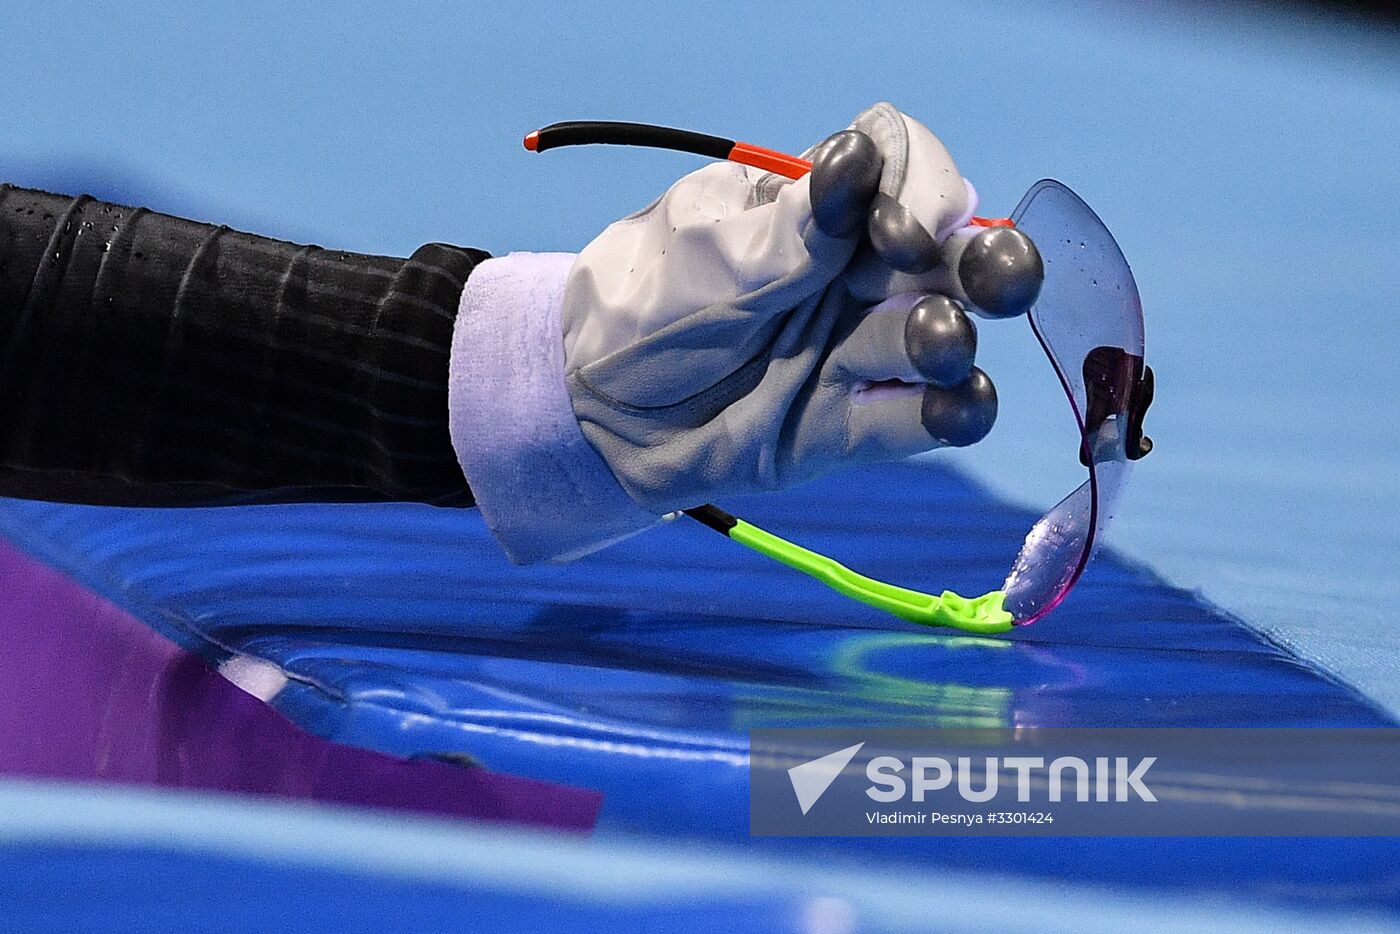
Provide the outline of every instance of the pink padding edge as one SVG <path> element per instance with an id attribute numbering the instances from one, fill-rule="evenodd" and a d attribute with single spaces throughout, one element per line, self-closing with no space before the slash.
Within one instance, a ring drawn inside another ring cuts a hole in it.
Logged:
<path id="1" fill-rule="evenodd" d="M 580 831 L 593 828 L 603 799 L 598 792 L 428 760 L 407 760 L 332 742 L 308 733 L 130 615 L 60 573 L 0 542 L 0 737 L 0 775 L 206 790 L 406 811 L 474 820 L 516 823 Z"/>

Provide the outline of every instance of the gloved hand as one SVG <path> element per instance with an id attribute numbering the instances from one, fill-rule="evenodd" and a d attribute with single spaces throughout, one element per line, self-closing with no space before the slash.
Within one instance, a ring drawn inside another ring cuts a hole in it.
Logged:
<path id="1" fill-rule="evenodd" d="M 557 302 L 563 346 L 550 351 L 570 410 L 595 462 L 570 433 L 568 458 L 542 449 L 546 433 L 536 431 L 513 468 L 518 496 L 538 498 L 525 512 L 488 487 L 499 470 L 468 448 L 484 412 L 462 424 L 454 344 L 453 438 L 470 484 L 494 530 L 512 556 L 521 560 L 574 555 L 644 526 L 664 514 L 730 494 L 781 489 L 847 464 L 900 458 L 938 447 L 968 445 L 984 437 L 996 417 L 996 395 L 990 379 L 974 366 L 976 331 L 964 308 L 992 318 L 1020 314 L 1035 300 L 1042 274 L 1039 255 L 1026 236 L 1006 228 L 967 228 L 977 198 L 931 131 L 883 103 L 810 152 L 814 171 L 793 183 L 730 163 L 711 164 L 685 177 L 645 210 L 610 226 L 569 265 L 561 294 L 536 294 L 529 300 Z M 493 286 L 477 279 L 496 263 L 539 264 L 518 255 L 484 263 L 467 283 L 457 343 L 479 341 Z M 527 461 L 545 478 L 544 489 L 530 489 Z M 539 496 L 554 498 L 541 516 Z"/>

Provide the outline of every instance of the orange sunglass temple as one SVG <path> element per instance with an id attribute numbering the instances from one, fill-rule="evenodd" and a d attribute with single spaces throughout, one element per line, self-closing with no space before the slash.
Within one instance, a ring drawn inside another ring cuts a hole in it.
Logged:
<path id="1" fill-rule="evenodd" d="M 678 129 L 641 124 L 600 121 L 577 121 L 553 124 L 524 136 L 523 144 L 528 151 L 537 152 L 560 146 L 596 143 L 647 146 L 685 151 L 746 165 L 796 180 L 810 172 L 812 165 L 809 161 L 761 146 Z M 1008 218 L 988 218 L 974 216 L 970 222 L 975 227 L 1011 227 L 1015 224 Z"/>

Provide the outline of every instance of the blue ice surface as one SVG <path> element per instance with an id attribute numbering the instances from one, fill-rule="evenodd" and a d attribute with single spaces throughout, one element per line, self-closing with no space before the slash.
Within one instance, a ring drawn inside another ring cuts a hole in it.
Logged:
<path id="1" fill-rule="evenodd" d="M 58 3 L 7 2 L 0 59 L 0 175 L 11 181 L 95 193 L 273 235 L 401 255 L 433 239 L 504 251 L 580 248 L 607 222 L 641 206 L 697 160 L 684 155 L 609 148 L 528 156 L 518 142 L 525 131 L 554 120 L 589 117 L 665 122 L 800 151 L 876 100 L 888 99 L 927 122 L 946 140 L 991 213 L 1008 210 L 1035 178 L 1055 175 L 1078 190 L 1116 232 L 1140 280 L 1160 395 L 1148 422 L 1159 448 L 1143 465 L 1117 531 L 1122 547 L 1184 587 L 1197 588 L 1303 658 L 1315 661 L 1389 708 L 1400 712 L 1400 559 L 1400 314 L 1400 228 L 1394 218 L 1400 195 L 1400 49 L 1394 29 L 1290 6 L 1047 2 L 800 4 L 668 4 L 621 0 L 601 6 L 501 3 L 332 6 L 135 1 L 78 17 Z M 1037 467 L 1065 436 L 1053 379 L 1019 322 L 982 327 L 982 355 L 1003 397 L 1002 424 L 979 449 L 959 456 L 1005 495 L 1043 508 L 1067 490 L 1058 474 Z"/>
<path id="2" fill-rule="evenodd" d="M 1039 880 L 1259 898 L 1263 901 L 1396 908 L 1393 841 L 1382 839 L 779 839 L 748 836 L 748 731 L 758 727 L 1374 727 L 1394 724 L 1381 710 L 1144 567 L 1105 552 L 1059 611 L 1007 640 L 920 629 L 846 600 L 686 519 L 569 566 L 520 568 L 507 563 L 474 511 L 411 506 L 278 506 L 191 510 L 110 509 L 0 500 L 0 534 L 108 597 L 185 647 L 217 662 L 236 652 L 275 661 L 292 679 L 272 703 L 295 721 L 326 737 L 402 756 L 468 756 L 490 768 L 604 791 L 600 835 L 684 840 L 815 860 L 854 859 L 893 870 L 979 870 Z M 791 493 L 725 502 L 740 515 L 896 583 L 978 592 L 998 585 L 1035 513 L 1002 502 L 946 465 L 914 463 L 865 467 Z M 1240 788 L 1241 807 L 1269 807 Z"/>
<path id="3" fill-rule="evenodd" d="M 505 832 L 364 812 L 307 808 L 280 802 L 140 790 L 0 781 L 0 896 L 6 927 L 26 934 L 219 931 L 318 930 L 352 932 L 538 931 L 570 934 L 708 930 L 809 933 L 822 931 L 905 932 L 923 930 L 1052 934 L 1090 930 L 1156 932 L 1223 930 L 1234 932 L 1341 929 L 1359 934 L 1396 929 L 1392 918 L 1347 906 L 1261 906 L 1223 900 L 1201 903 L 1134 893 L 1058 886 L 967 874 L 926 874 L 876 869 L 848 862 L 813 864 L 653 841 L 572 839 L 529 832 Z"/>
<path id="4" fill-rule="evenodd" d="M 716 888 L 704 900 L 668 899 L 640 906 L 627 900 L 610 901 L 551 891 L 546 885 L 532 891 L 465 880 L 382 879 L 371 873 L 282 864 L 241 854 L 173 851 L 156 840 L 137 846 L 94 846 L 87 842 L 0 844 L 0 860 L 7 870 L 0 882 L 0 896 L 5 899 L 7 924 L 28 934 L 73 934 L 81 931 L 146 934 L 217 929 L 228 934 L 296 929 L 371 934 L 388 930 L 423 932 L 511 932 L 523 930 L 607 934 L 669 930 L 703 930 L 723 918 L 726 929 L 738 932 L 802 932 L 803 903 L 782 893 L 736 897 Z M 74 879 L 83 880 L 75 898 Z"/>

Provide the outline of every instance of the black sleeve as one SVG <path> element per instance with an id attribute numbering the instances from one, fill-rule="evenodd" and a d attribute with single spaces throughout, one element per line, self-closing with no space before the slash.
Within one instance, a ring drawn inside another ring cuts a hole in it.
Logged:
<path id="1" fill-rule="evenodd" d="M 447 382 L 452 329 L 462 285 L 484 252 L 436 244 L 421 247 L 407 260 L 300 246 L 141 210 L 0 185 L 0 495 L 114 505 L 179 505 L 281 500 L 407 500 L 461 506 L 473 501 L 448 437 Z"/>

